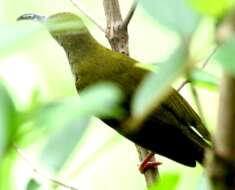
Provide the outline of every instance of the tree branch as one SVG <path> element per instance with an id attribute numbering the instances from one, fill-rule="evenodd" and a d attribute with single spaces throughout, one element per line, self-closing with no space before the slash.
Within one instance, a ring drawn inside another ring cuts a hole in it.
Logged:
<path id="1" fill-rule="evenodd" d="M 14 147 L 16 151 L 25 162 L 31 169 L 34 173 L 51 182 L 58 185 L 71 190 L 78 190 L 78 188 L 71 186 L 68 185 L 63 182 L 60 181 L 56 179 L 41 172 L 38 168 L 34 166 L 30 160 L 28 158 L 24 152 L 16 145 L 14 145 Z"/>
<path id="2" fill-rule="evenodd" d="M 138 4 L 137 0 L 134 0 L 132 5 L 127 15 L 122 24 L 122 28 L 127 28 L 128 25 L 130 21 L 133 16 L 135 11 Z"/>
<path id="3" fill-rule="evenodd" d="M 208 153 L 207 166 L 207 174 L 210 180 L 211 189 L 216 190 L 230 190 L 235 189 L 235 137 L 234 139 L 235 130 L 235 79 L 234 75 L 230 74 L 229 71 L 224 71 L 223 77 L 223 81 L 221 85 L 220 94 L 219 108 L 218 119 L 217 127 L 214 139 L 214 150 Z M 216 39 L 219 44 L 221 44 L 227 40 L 231 39 L 234 35 L 235 31 L 235 10 L 232 10 L 225 18 L 222 23 L 218 26 Z"/>
<path id="4" fill-rule="evenodd" d="M 106 17 L 107 25 L 106 35 L 113 50 L 116 51 L 120 52 L 124 54 L 129 55 L 128 38 L 128 34 L 127 27 L 132 17 L 136 7 L 137 3 L 135 1 L 133 4 L 124 22 L 122 20 L 119 4 L 118 0 L 103 0 L 104 9 Z M 144 173 L 145 178 L 147 186 L 151 186 L 156 180 L 157 179 L 158 169 L 150 168 L 152 169 L 147 169 Z M 137 151 L 139 155 L 140 162 L 142 162 L 150 152 L 150 151 L 137 145 L 136 144 Z M 156 162 L 155 158 L 153 157 L 151 161 L 155 161 Z M 125 27 L 122 26 L 124 25 Z"/>
<path id="5" fill-rule="evenodd" d="M 159 176 L 159 173 L 158 168 L 157 168 L 151 167 L 153 168 L 148 168 L 144 173 L 144 175 L 147 187 L 149 187 L 153 185 L 156 181 L 157 180 L 157 176 Z M 145 160 L 148 155 L 152 153 L 152 152 L 136 144 L 135 145 L 137 150 L 138 156 L 139 154 L 139 159 L 141 163 Z M 153 156 L 150 161 L 152 162 L 156 162 L 156 160 L 154 156 Z"/>
<path id="6" fill-rule="evenodd" d="M 123 23 L 118 0 L 103 0 L 104 9 L 106 17 L 107 25 L 106 33 L 106 37 L 108 40 L 110 44 L 112 49 L 115 51 L 117 51 L 127 55 L 129 55 L 128 40 L 128 36 L 127 27 L 125 28 L 122 27 L 122 23 Z"/>
<path id="7" fill-rule="evenodd" d="M 202 65 L 200 69 L 202 69 L 203 70 L 209 62 L 210 60 L 215 54 L 219 47 L 220 46 L 216 46 L 209 55 L 206 59 Z M 177 89 L 177 91 L 179 91 L 187 84 L 191 82 L 187 79 L 188 80 L 186 80 L 183 82 L 182 83 Z"/>

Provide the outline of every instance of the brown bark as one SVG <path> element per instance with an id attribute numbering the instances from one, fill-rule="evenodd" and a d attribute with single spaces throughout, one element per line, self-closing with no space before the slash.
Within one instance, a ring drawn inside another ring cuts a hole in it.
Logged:
<path id="1" fill-rule="evenodd" d="M 231 190 L 235 189 L 235 133 L 235 77 L 227 71 L 224 71 L 223 78 L 221 85 L 220 94 L 219 108 L 218 117 L 218 121 L 216 131 L 214 138 L 214 149 L 208 153 L 207 166 L 207 173 L 209 178 L 210 184 L 210 188 L 213 190 Z M 230 39 L 234 35 L 235 29 L 235 14 L 234 9 L 224 20 L 219 26 L 217 34 L 217 41 L 219 45 Z"/>
<path id="2" fill-rule="evenodd" d="M 135 0 L 126 17 L 123 22 L 122 17 L 123 16 L 121 16 L 119 4 L 118 0 L 103 0 L 103 2 L 107 23 L 106 36 L 113 50 L 116 51 L 120 52 L 124 54 L 129 55 L 128 38 L 128 30 L 127 32 L 128 25 L 134 13 L 137 3 Z M 144 172 L 146 183 L 148 187 L 152 185 L 156 180 L 157 179 L 158 169 L 150 168 Z M 146 157 L 149 153 L 150 151 L 144 148 L 137 145 L 136 144 L 137 151 L 139 155 L 140 162 L 142 162 Z M 151 161 L 156 161 L 154 157 Z"/>

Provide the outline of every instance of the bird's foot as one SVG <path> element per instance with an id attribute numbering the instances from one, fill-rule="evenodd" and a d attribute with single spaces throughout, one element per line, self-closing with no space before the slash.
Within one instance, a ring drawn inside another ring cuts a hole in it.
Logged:
<path id="1" fill-rule="evenodd" d="M 142 174 L 143 173 L 147 170 L 150 169 L 157 169 L 159 165 L 163 164 L 161 162 L 153 161 L 150 160 L 154 157 L 155 153 L 149 153 L 144 159 L 139 166 L 139 170 Z"/>

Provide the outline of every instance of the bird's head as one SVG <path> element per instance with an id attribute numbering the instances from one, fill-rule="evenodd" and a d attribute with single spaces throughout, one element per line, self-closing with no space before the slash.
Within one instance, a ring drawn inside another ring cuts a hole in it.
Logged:
<path id="1" fill-rule="evenodd" d="M 30 20 L 37 21 L 43 24 L 54 38 L 62 45 L 67 42 L 72 41 L 78 36 L 89 33 L 88 29 L 86 27 L 80 17 L 72 13 L 64 12 L 63 13 L 59 13 L 52 15 L 48 17 L 40 15 L 33 13 L 29 13 L 21 15 L 17 20 Z"/>

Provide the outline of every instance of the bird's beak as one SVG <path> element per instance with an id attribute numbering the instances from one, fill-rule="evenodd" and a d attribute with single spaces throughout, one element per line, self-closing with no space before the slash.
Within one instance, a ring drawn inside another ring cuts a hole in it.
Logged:
<path id="1" fill-rule="evenodd" d="M 17 20 L 17 21 L 22 20 L 32 20 L 36 21 L 43 22 L 47 20 L 47 17 L 45 16 L 40 15 L 33 13 L 28 13 L 24 14 L 18 17 Z"/>

